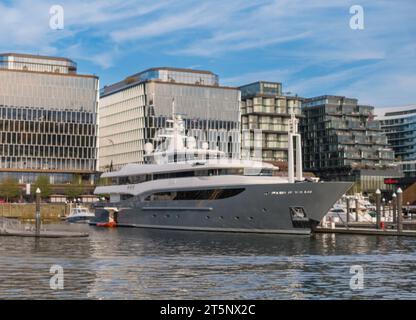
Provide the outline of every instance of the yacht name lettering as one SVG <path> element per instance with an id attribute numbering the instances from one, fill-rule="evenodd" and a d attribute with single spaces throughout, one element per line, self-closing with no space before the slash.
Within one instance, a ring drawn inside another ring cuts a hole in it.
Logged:
<path id="1" fill-rule="evenodd" d="M 274 195 L 284 195 L 301 194 L 312 194 L 312 190 L 288 190 L 284 191 L 273 191 L 269 194 Z"/>

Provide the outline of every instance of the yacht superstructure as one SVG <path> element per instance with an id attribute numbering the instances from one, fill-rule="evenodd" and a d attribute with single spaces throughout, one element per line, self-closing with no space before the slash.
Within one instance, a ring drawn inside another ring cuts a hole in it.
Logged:
<path id="1" fill-rule="evenodd" d="M 333 205 L 350 187 L 352 183 L 340 182 L 319 182 L 303 179 L 301 163 L 300 137 L 297 131 L 297 119 L 292 116 L 289 135 L 289 169 L 288 176 L 283 176 L 278 167 L 258 161 L 228 159 L 223 151 L 208 149 L 207 144 L 197 149 L 194 139 L 186 137 L 182 117 L 173 111 L 172 128 L 168 129 L 168 134 L 160 134 L 156 139 L 166 139 L 154 150 L 151 144 L 146 145 L 146 157 L 145 164 L 129 164 L 115 172 L 105 172 L 101 177 L 108 182 L 96 188 L 95 195 L 110 194 L 110 204 L 102 204 L 95 210 L 105 210 L 105 206 L 118 208 L 117 225 L 123 227 L 129 227 L 229 232 L 309 234 Z M 294 156 L 293 138 L 297 138 L 296 157 Z M 296 158 L 296 171 L 293 161 Z"/>

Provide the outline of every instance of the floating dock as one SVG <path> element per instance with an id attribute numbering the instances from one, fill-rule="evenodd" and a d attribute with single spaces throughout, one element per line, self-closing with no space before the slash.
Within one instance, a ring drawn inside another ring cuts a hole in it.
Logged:
<path id="1" fill-rule="evenodd" d="M 88 237 L 89 235 L 88 233 L 84 233 L 68 231 L 60 231 L 46 230 L 42 231 L 38 234 L 37 235 L 34 231 L 16 230 L 8 230 L 0 229 L 0 236 L 16 236 L 23 237 L 46 238 L 73 238 Z"/>
<path id="2" fill-rule="evenodd" d="M 89 235 L 88 233 L 82 232 L 63 230 L 48 230 L 44 228 L 40 228 L 40 225 L 38 225 L 38 229 L 30 227 L 23 225 L 20 221 L 7 219 L 7 218 L 0 217 L 0 236 L 14 236 L 23 237 L 46 238 L 73 238 L 88 237 Z"/>
<path id="3" fill-rule="evenodd" d="M 416 237 L 416 230 L 408 230 L 398 231 L 395 229 L 384 229 L 366 228 L 352 227 L 354 228 L 340 227 L 332 228 L 322 227 L 318 227 L 313 231 L 316 233 L 328 233 L 339 234 L 362 235 L 366 235 L 397 236 Z"/>

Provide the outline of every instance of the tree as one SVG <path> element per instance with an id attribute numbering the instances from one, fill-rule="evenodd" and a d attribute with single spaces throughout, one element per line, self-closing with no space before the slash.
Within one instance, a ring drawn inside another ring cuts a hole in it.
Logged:
<path id="1" fill-rule="evenodd" d="M 82 195 L 84 191 L 84 187 L 80 181 L 82 180 L 79 177 L 75 176 L 72 182 L 66 186 L 65 190 L 65 194 L 70 198 L 77 198 L 81 195 Z"/>
<path id="2" fill-rule="evenodd" d="M 15 198 L 19 196 L 21 191 L 17 180 L 15 178 L 11 177 L 7 177 L 2 180 L 2 181 L 0 185 L 0 196 L 7 199 L 6 200 L 8 203 L 9 199 L 11 199 Z"/>
<path id="3" fill-rule="evenodd" d="M 42 198 L 46 198 L 49 197 L 52 191 L 50 185 L 48 176 L 42 175 L 40 175 L 37 179 L 33 185 L 34 189 L 34 191 L 35 193 L 38 187 L 41 191 L 41 196 Z"/>

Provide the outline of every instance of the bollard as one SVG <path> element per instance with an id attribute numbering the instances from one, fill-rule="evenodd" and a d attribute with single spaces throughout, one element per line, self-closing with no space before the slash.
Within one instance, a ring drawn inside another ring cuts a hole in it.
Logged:
<path id="1" fill-rule="evenodd" d="M 355 198 L 356 215 L 356 219 L 355 219 L 357 223 L 359 220 L 359 199 L 357 195 Z"/>
<path id="2" fill-rule="evenodd" d="M 381 218 L 380 220 L 381 211 L 381 192 L 378 188 L 376 191 L 376 229 L 379 229 L 380 227 Z"/>
<path id="3" fill-rule="evenodd" d="M 402 208 L 403 196 L 401 188 L 400 187 L 397 191 L 397 230 L 398 232 L 402 232 L 403 228 L 402 219 Z"/>
<path id="4" fill-rule="evenodd" d="M 40 208 L 41 196 L 41 190 L 38 188 L 37 187 L 36 194 L 36 204 L 35 223 L 35 230 L 37 238 L 40 234 L 41 218 Z"/>
<path id="5" fill-rule="evenodd" d="M 393 215 L 392 219 L 393 224 L 396 224 L 397 222 L 397 197 L 396 193 L 393 193 L 392 198 L 392 206 L 393 212 L 392 216 Z"/>

